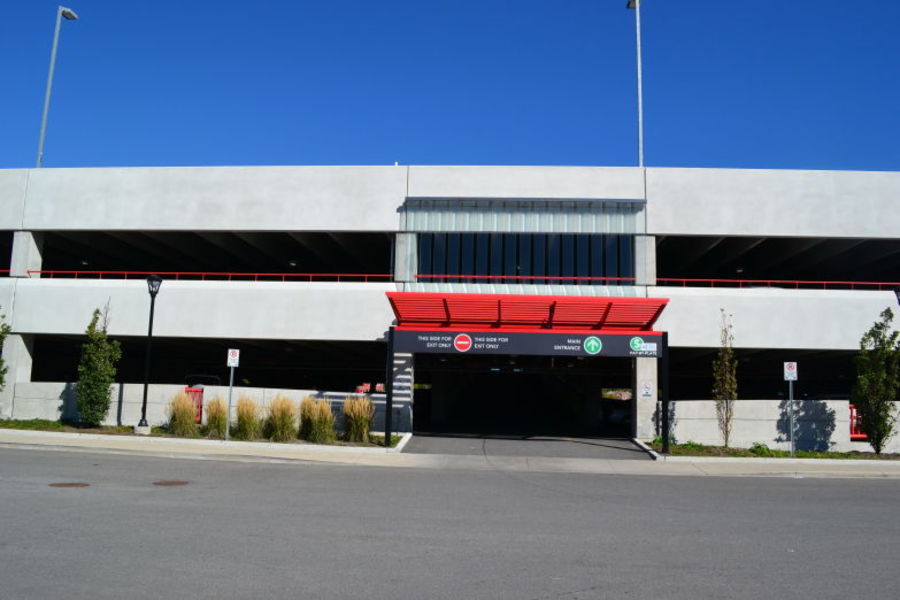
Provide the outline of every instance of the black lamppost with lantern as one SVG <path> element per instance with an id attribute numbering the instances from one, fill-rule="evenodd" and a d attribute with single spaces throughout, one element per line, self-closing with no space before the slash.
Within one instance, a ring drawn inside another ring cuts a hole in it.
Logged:
<path id="1" fill-rule="evenodd" d="M 146 419 L 148 390 L 151 357 L 153 326 L 155 299 L 159 291 L 162 281 L 160 276 L 154 274 L 149 276 L 146 280 L 151 301 L 150 306 L 148 331 L 146 351 L 143 395 L 141 417 L 138 428 L 147 428 L 148 424 Z"/>

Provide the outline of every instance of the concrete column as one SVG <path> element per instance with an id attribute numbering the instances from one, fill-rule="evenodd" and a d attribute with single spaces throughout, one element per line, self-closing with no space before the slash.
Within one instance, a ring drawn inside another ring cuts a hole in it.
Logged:
<path id="1" fill-rule="evenodd" d="M 656 241 L 655 236 L 647 235 L 637 235 L 635 238 L 635 285 L 656 285 Z"/>
<path id="2" fill-rule="evenodd" d="M 633 407 L 633 436 L 642 440 L 652 440 L 657 434 L 659 430 L 656 417 L 658 401 L 658 358 L 636 357 L 633 371 L 635 396 Z"/>
<path id="3" fill-rule="evenodd" d="M 42 266 L 42 257 L 44 237 L 43 233 L 27 231 L 14 231 L 11 256 L 10 273 L 10 277 L 30 277 L 27 270 L 41 270 Z"/>
<path id="4" fill-rule="evenodd" d="M 4 388 L 0 393 L 0 418 L 13 418 L 15 410 L 14 401 L 16 383 L 30 383 L 31 379 L 34 335 L 9 334 L 3 345 L 2 354 L 5 365 L 7 369 Z"/>
<path id="5" fill-rule="evenodd" d="M 396 233 L 394 253 L 394 273 L 395 281 L 407 283 L 416 281 L 415 276 L 417 273 L 417 241 L 415 233 Z"/>

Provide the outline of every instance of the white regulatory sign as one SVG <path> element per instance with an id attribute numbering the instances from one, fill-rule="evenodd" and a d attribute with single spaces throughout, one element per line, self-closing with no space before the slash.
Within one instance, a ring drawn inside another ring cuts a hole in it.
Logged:
<path id="1" fill-rule="evenodd" d="M 784 362 L 784 381 L 797 381 L 798 375 L 797 362 Z"/>
<path id="2" fill-rule="evenodd" d="M 240 349 L 229 349 L 227 357 L 227 367 L 238 367 L 240 358 Z"/>

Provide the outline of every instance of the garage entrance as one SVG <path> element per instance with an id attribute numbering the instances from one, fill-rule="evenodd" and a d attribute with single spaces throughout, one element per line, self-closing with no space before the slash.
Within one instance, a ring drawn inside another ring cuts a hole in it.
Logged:
<path id="1" fill-rule="evenodd" d="M 414 428 L 415 433 L 529 437 L 538 436 L 574 436 L 629 437 L 632 430 L 632 359 L 618 358 L 493 355 L 460 355 L 422 354 L 415 357 Z"/>

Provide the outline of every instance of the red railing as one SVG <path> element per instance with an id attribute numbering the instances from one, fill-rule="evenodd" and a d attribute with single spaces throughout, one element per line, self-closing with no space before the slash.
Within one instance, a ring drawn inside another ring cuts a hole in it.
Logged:
<path id="1" fill-rule="evenodd" d="M 859 429 L 860 421 L 858 413 L 855 405 L 849 403 L 850 419 L 850 439 L 856 441 L 864 441 L 868 439 L 867 435 Z"/>
<path id="2" fill-rule="evenodd" d="M 838 289 L 882 291 L 900 288 L 900 282 L 835 281 L 813 280 L 719 279 L 679 278 L 656 278 L 657 286 L 704 287 L 735 287 L 739 288 L 756 287 L 772 287 L 794 289 Z"/>
<path id="3" fill-rule="evenodd" d="M 545 283 L 549 281 L 561 281 L 577 283 L 605 282 L 634 284 L 635 277 L 601 277 L 579 276 L 539 275 L 496 275 L 442 274 L 418 274 L 414 277 L 423 280 L 447 279 L 454 280 L 464 280 L 468 282 L 507 280 L 518 282 L 532 282 Z"/>
<path id="4" fill-rule="evenodd" d="M 27 274 L 50 278 L 99 279 L 143 279 L 150 275 L 155 274 L 166 279 L 182 280 L 221 281 L 333 281 L 343 282 L 388 282 L 393 281 L 393 275 L 389 274 L 310 273 L 262 273 L 240 272 L 212 272 L 136 271 L 63 270 L 29 270 Z"/>

